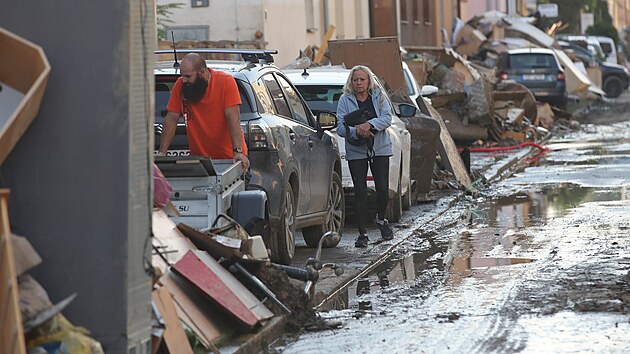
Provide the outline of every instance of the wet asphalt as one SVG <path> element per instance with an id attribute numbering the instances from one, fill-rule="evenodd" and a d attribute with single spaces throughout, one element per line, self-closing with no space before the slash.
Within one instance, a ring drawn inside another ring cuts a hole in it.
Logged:
<path id="1" fill-rule="evenodd" d="M 623 353 L 630 351 L 630 120 L 604 125 L 583 125 L 582 130 L 553 138 L 546 146 L 551 150 L 544 157 L 511 177 L 484 189 L 474 198 L 468 197 L 442 214 L 434 215 L 422 205 L 414 206 L 396 232 L 410 234 L 366 275 L 352 281 L 349 286 L 326 302 L 319 313 L 336 329 L 301 333 L 285 337 L 270 348 L 271 352 L 296 353 L 324 353 L 333 352 L 366 353 L 384 352 L 393 353 L 491 352 L 506 353 L 574 352 Z M 358 259 L 356 267 L 365 267 Z M 353 231 L 351 222 L 346 229 Z M 430 216 L 430 222 L 421 222 Z M 477 156 L 486 159 L 494 156 Z"/>

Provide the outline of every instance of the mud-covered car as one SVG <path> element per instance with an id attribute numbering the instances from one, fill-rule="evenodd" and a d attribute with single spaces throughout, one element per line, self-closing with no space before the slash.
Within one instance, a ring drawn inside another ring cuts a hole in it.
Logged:
<path id="1" fill-rule="evenodd" d="M 248 189 L 259 189 L 265 191 L 268 199 L 269 235 L 264 235 L 267 247 L 271 249 L 273 261 L 289 264 L 295 255 L 295 235 L 297 229 L 301 229 L 305 242 L 311 247 L 316 247 L 323 234 L 328 231 L 342 232 L 345 201 L 341 181 L 342 174 L 340 153 L 337 141 L 330 131 L 336 127 L 337 121 L 335 114 L 325 113 L 313 114 L 296 89 L 279 69 L 273 65 L 272 50 L 228 50 L 206 49 L 178 50 L 178 54 L 193 52 L 202 53 L 242 54 L 244 61 L 206 61 L 209 68 L 226 72 L 232 75 L 236 81 L 241 97 L 240 116 L 251 163 Z M 173 67 L 174 60 L 156 63 L 155 73 L 156 97 L 156 150 L 159 145 L 159 135 L 170 91 L 179 76 L 178 70 Z M 168 154 L 187 154 L 188 148 L 185 125 L 182 118 Z M 333 247 L 337 244 L 325 243 L 324 247 Z M 157 51 L 158 54 L 167 54 L 173 51 Z"/>

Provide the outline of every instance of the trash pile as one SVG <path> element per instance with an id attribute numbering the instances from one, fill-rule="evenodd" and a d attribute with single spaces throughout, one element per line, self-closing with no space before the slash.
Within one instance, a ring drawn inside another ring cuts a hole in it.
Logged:
<path id="1" fill-rule="evenodd" d="M 219 214 L 209 228 L 198 229 L 181 222 L 177 223 L 178 212 L 167 196 L 172 189 L 166 179 L 158 170 L 154 174 L 155 183 L 154 198 L 157 202 L 154 206 L 152 227 L 153 233 L 152 243 L 153 291 L 152 299 L 153 317 L 153 348 L 163 353 L 219 352 L 218 343 L 224 342 L 238 335 L 247 335 L 255 332 L 277 318 L 281 318 L 291 328 L 296 329 L 317 322 L 309 292 L 298 287 L 316 280 L 321 266 L 297 268 L 272 263 L 263 239 L 259 234 L 264 234 L 266 225 L 252 223 L 242 226 L 228 215 Z"/>
<path id="2" fill-rule="evenodd" d="M 29 353 L 84 353 L 95 354 L 104 353 L 100 343 L 89 336 L 89 331 L 85 328 L 74 326 L 61 312 L 77 297 L 76 293 L 72 294 L 55 304 L 52 303 L 46 290 L 28 271 L 42 263 L 42 259 L 25 237 L 10 234 L 15 272 L 17 277 L 19 301 L 19 309 L 22 320 L 22 327 L 20 331 L 24 332 L 25 346 Z M 15 333 L 11 323 L 3 320 L 2 329 L 10 330 Z M 11 339 L 2 335 L 7 340 Z"/>

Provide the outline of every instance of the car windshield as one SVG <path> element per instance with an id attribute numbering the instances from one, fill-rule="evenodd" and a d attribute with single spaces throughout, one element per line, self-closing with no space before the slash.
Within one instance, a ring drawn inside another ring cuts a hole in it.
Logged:
<path id="1" fill-rule="evenodd" d="M 311 110 L 316 114 L 321 111 L 332 112 L 336 112 L 339 99 L 343 92 L 343 86 L 325 85 L 301 85 L 296 87 Z"/>
<path id="2" fill-rule="evenodd" d="M 604 42 L 600 42 L 600 45 L 603 51 L 606 55 L 608 55 L 612 53 L 612 47 L 610 43 Z"/>
<path id="3" fill-rule="evenodd" d="M 514 69 L 542 68 L 557 67 L 556 61 L 553 55 L 547 54 L 543 54 L 527 53 L 525 54 L 514 54 L 510 55 L 510 67 Z"/>
<path id="4" fill-rule="evenodd" d="M 178 76 L 174 75 L 170 75 L 166 76 L 156 76 L 155 91 L 155 119 L 157 123 L 161 123 L 167 112 L 167 107 L 171 92 L 172 89 Z M 240 113 L 252 113 L 252 104 L 248 98 L 241 83 L 237 81 L 242 104 L 240 106 Z"/>

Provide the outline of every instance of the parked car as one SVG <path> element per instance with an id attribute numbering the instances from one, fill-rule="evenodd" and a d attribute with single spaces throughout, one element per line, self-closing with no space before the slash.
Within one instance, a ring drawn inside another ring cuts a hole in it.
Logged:
<path id="1" fill-rule="evenodd" d="M 595 56 L 583 47 L 579 45 L 564 41 L 558 41 L 558 44 L 565 50 L 572 50 L 574 55 L 582 61 L 586 67 L 598 67 L 602 75 L 602 90 L 606 92 L 607 97 L 614 98 L 618 97 L 623 91 L 628 89 L 630 84 L 630 74 L 624 66 L 603 61 Z"/>
<path id="2" fill-rule="evenodd" d="M 227 72 L 236 79 L 242 102 L 240 108 L 241 124 L 249 152 L 251 177 L 246 188 L 265 190 L 268 200 L 268 212 L 271 233 L 265 240 L 267 247 L 272 250 L 272 260 L 286 264 L 290 263 L 295 254 L 295 231 L 300 228 L 308 246 L 316 247 L 323 234 L 328 231 L 343 232 L 345 200 L 341 181 L 342 173 L 340 152 L 337 140 L 330 131 L 337 126 L 336 115 L 328 113 L 313 114 L 296 89 L 282 72 L 273 64 L 272 51 L 254 50 L 241 50 L 193 49 L 177 51 L 181 53 L 241 53 L 245 61 L 239 62 L 207 61 L 208 67 Z M 159 146 L 159 134 L 170 91 L 179 75 L 178 70 L 173 68 L 173 61 L 156 63 L 155 75 L 156 95 L 156 150 Z M 185 126 L 182 119 L 168 154 L 185 154 L 188 148 Z M 325 243 L 324 247 L 333 247 L 337 244 Z M 163 54 L 169 51 L 156 51 Z"/>
<path id="3" fill-rule="evenodd" d="M 555 105 L 562 106 L 566 105 L 567 98 L 565 76 L 564 72 L 554 51 L 546 48 L 519 48 L 500 53 L 497 62 L 497 77 L 499 81 L 513 80 L 525 86 L 532 91 L 537 100 L 547 102 Z"/>
<path id="4" fill-rule="evenodd" d="M 402 62 L 403 68 L 403 72 L 407 93 L 413 104 L 417 106 L 416 99 L 423 94 L 415 78 L 408 65 L 404 61 Z"/>
<path id="5" fill-rule="evenodd" d="M 612 38 L 603 36 L 591 36 L 598 41 L 600 45 L 605 56 L 605 62 L 613 64 L 619 64 L 617 56 L 616 44 Z"/>
<path id="6" fill-rule="evenodd" d="M 410 133 L 397 115 L 400 114 L 400 109 L 392 109 L 396 114 L 393 115 L 392 124 L 388 129 L 392 141 L 393 155 L 390 159 L 389 184 L 389 194 L 390 198 L 386 218 L 394 222 L 400 219 L 403 209 L 408 209 L 411 204 L 411 181 L 409 172 L 411 140 Z M 343 88 L 348 78 L 350 70 L 342 67 L 320 67 L 307 69 L 306 73 L 302 70 L 286 70 L 287 77 L 293 82 L 313 112 L 336 112 L 339 99 L 343 92 Z M 347 163 L 342 164 L 343 173 L 342 184 L 347 194 L 351 197 L 353 184 Z M 337 139 L 341 150 L 342 160 L 345 160 L 345 140 L 334 133 Z M 374 184 L 370 171 L 368 177 L 368 189 L 375 193 Z M 388 96 L 386 102 L 395 108 Z M 385 92 L 381 85 L 375 77 L 379 86 Z"/>
<path id="7" fill-rule="evenodd" d="M 580 35 L 558 35 L 557 38 L 559 40 L 565 41 L 579 45 L 586 49 L 590 52 L 596 57 L 605 61 L 606 55 L 600 43 L 596 38 L 592 36 Z"/>

